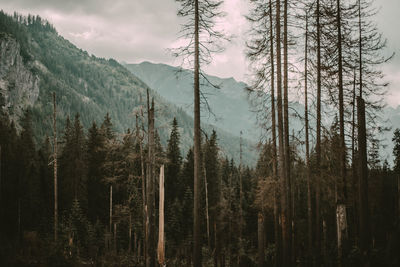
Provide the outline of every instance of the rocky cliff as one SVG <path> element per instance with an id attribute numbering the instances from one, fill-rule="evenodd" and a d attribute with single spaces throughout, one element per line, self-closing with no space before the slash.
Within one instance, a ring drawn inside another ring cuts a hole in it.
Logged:
<path id="1" fill-rule="evenodd" d="M 25 63 L 20 53 L 20 46 L 18 42 L 10 36 L 6 34 L 0 34 L 0 91 L 5 101 L 5 105 L 3 108 L 18 125 L 18 119 L 27 107 L 32 107 L 38 99 L 39 93 L 39 77 L 34 72 L 34 62 L 29 62 Z"/>

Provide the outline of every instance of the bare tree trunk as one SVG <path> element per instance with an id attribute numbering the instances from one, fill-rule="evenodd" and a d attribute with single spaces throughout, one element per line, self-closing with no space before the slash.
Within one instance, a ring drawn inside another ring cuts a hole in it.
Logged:
<path id="1" fill-rule="evenodd" d="M 339 214 L 340 217 L 338 221 L 341 224 L 337 226 L 338 231 L 337 235 L 338 239 L 338 261 L 340 266 L 341 265 L 343 250 L 342 244 L 346 242 L 347 238 L 347 218 L 346 214 L 347 194 L 346 167 L 346 149 L 344 127 L 344 111 L 343 88 L 343 74 L 342 51 L 341 12 L 341 5 L 340 0 L 337 0 L 337 30 L 338 38 L 337 42 L 338 54 L 338 62 L 339 102 L 339 113 L 340 147 L 340 161 L 341 187 L 337 203 L 337 215 Z"/>
<path id="2" fill-rule="evenodd" d="M 240 147 L 239 151 L 240 155 L 239 172 L 239 217 L 239 241 L 238 258 L 237 263 L 240 267 L 240 262 L 241 256 L 240 252 L 243 246 L 242 240 L 243 238 L 242 233 L 244 225 L 243 220 L 243 190 L 242 171 L 242 141 L 243 143 L 242 136 L 242 131 L 240 131 Z"/>
<path id="3" fill-rule="evenodd" d="M 281 249 L 281 241 L 279 227 L 279 209 L 278 204 L 279 200 L 278 183 L 277 168 L 278 170 L 277 162 L 276 131 L 276 122 L 275 99 L 275 70 L 274 45 L 273 22 L 273 17 L 272 2 L 273 1 L 269 0 L 269 12 L 270 32 L 269 30 L 270 38 L 270 46 L 271 80 L 271 122 L 272 142 L 272 146 L 273 154 L 272 161 L 274 185 L 274 226 L 275 248 L 275 266 L 280 266 L 281 260 L 280 262 L 281 257 L 280 253 Z"/>
<path id="4" fill-rule="evenodd" d="M 398 219 L 400 222 L 400 175 L 398 175 L 397 183 L 398 191 Z"/>
<path id="5" fill-rule="evenodd" d="M 58 197 L 57 174 L 57 139 L 56 118 L 56 94 L 57 93 L 53 92 L 53 164 L 54 170 L 53 168 L 54 174 L 54 239 L 56 243 L 57 241 L 58 219 Z"/>
<path id="6" fill-rule="evenodd" d="M 144 235 L 143 242 L 143 256 L 144 260 L 146 257 L 145 252 L 146 254 L 147 231 L 146 226 L 147 217 L 146 200 L 146 185 L 145 172 L 144 163 L 143 146 L 143 142 L 144 136 L 140 135 L 140 130 L 138 122 L 138 117 L 136 114 L 136 132 L 137 140 L 139 140 L 140 144 L 140 153 L 141 173 L 142 188 L 143 220 L 143 237 Z M 141 115 L 143 119 L 143 110 L 141 110 Z M 143 128 L 143 123 L 142 126 Z M 138 256 L 140 255 L 139 253 Z"/>
<path id="7" fill-rule="evenodd" d="M 284 34 L 283 38 L 284 48 L 284 100 L 284 142 L 285 150 L 284 154 L 285 160 L 285 170 L 286 172 L 284 177 L 285 183 L 285 193 L 284 197 L 286 198 L 286 206 L 284 207 L 286 219 L 284 221 L 285 233 L 286 233 L 284 237 L 287 248 L 286 252 L 288 257 L 286 257 L 290 266 L 293 262 L 290 260 L 293 259 L 291 241 L 292 243 L 292 227 L 293 223 L 292 218 L 292 209 L 291 192 L 290 163 L 289 123 L 288 102 L 288 20 L 288 0 L 284 0 Z"/>
<path id="8" fill-rule="evenodd" d="M 112 185 L 110 185 L 110 189 L 109 202 L 109 231 L 111 235 L 112 229 L 112 206 L 113 204 L 112 195 L 113 197 L 112 192 Z"/>
<path id="9" fill-rule="evenodd" d="M 231 266 L 232 250 L 232 173 L 230 173 L 229 176 L 229 191 L 228 202 L 229 212 L 228 231 L 228 243 L 229 259 L 229 263 Z"/>
<path id="10" fill-rule="evenodd" d="M 205 165 L 204 154 L 203 155 L 203 169 L 204 181 L 205 191 L 206 209 L 206 214 L 207 232 L 207 242 L 209 249 L 211 249 L 210 244 L 210 230 L 209 217 L 209 213 L 208 196 L 208 187 L 206 171 Z"/>
<path id="11" fill-rule="evenodd" d="M 260 211 L 258 214 L 258 266 L 260 267 L 264 267 L 265 265 L 264 245 L 264 220 L 263 215 Z"/>
<path id="12" fill-rule="evenodd" d="M 161 266 L 165 266 L 165 245 L 164 236 L 165 238 L 164 229 L 164 166 L 163 164 L 160 168 L 159 189 L 159 226 L 158 247 L 157 252 L 159 265 Z"/>
<path id="13" fill-rule="evenodd" d="M 149 138 L 148 166 L 147 189 L 147 202 L 148 224 L 148 240 L 146 243 L 146 247 L 147 251 L 146 256 L 146 267 L 154 267 L 156 262 L 155 236 L 155 188 L 154 184 L 155 162 L 155 148 L 154 115 L 154 99 L 152 99 L 151 107 L 148 105 L 148 120 L 149 124 L 148 128 Z M 149 97 L 148 100 L 149 103 Z"/>
<path id="14" fill-rule="evenodd" d="M 320 265 L 321 257 L 321 216 L 320 212 L 321 210 L 320 206 L 321 186 L 321 44 L 320 46 L 321 38 L 320 11 L 320 0 L 317 0 L 316 14 L 317 26 L 317 64 L 317 118 L 316 141 L 316 205 L 315 209 L 316 219 L 315 223 L 316 227 L 315 232 L 316 237 L 315 244 L 316 252 L 315 250 L 316 262 L 316 266 Z"/>
<path id="15" fill-rule="evenodd" d="M 200 223 L 200 185 L 201 187 L 200 180 L 200 95 L 199 72 L 200 68 L 199 55 L 199 5 L 198 0 L 194 1 L 195 8 L 194 21 L 195 25 L 194 42 L 195 51 L 194 56 L 194 223 L 193 228 L 194 244 L 193 259 L 194 267 L 200 267 L 202 264 L 202 255 L 201 251 L 202 247 L 201 240 Z"/>
<path id="16" fill-rule="evenodd" d="M 2 170 L 1 172 L 2 168 L 1 169 L 2 165 L 2 153 L 1 144 L 0 146 L 0 216 L 3 216 L 2 211 L 3 210 L 2 207 L 2 180 L 1 181 L 2 176 L 1 176 L 2 174 Z"/>
<path id="17" fill-rule="evenodd" d="M 279 147 L 279 176 L 281 183 L 281 206 L 282 240 L 282 258 L 283 266 L 286 266 L 289 258 L 290 260 L 290 251 L 288 242 L 287 221 L 287 209 L 286 211 L 287 203 L 287 196 L 285 178 L 285 157 L 283 124 L 282 103 L 282 84 L 281 61 L 281 41 L 280 6 L 280 1 L 276 1 L 276 40 L 277 72 L 277 97 L 278 119 L 278 125 Z"/>
<path id="18" fill-rule="evenodd" d="M 309 263 L 311 266 L 313 252 L 312 243 L 312 236 L 313 238 L 312 229 L 312 210 L 311 187 L 311 171 L 310 167 L 309 144 L 309 131 L 308 108 L 308 13 L 306 13 L 306 20 L 305 43 L 305 64 L 304 69 L 305 67 L 304 73 L 305 83 L 304 87 L 305 107 L 305 132 L 306 154 L 307 180 L 307 206 L 308 222 L 307 220 L 308 226 L 308 257 Z"/>
<path id="19" fill-rule="evenodd" d="M 371 241 L 369 217 L 368 190 L 368 177 L 367 154 L 366 126 L 365 109 L 365 103 L 362 97 L 363 89 L 363 60 L 362 56 L 363 50 L 362 42 L 361 1 L 358 1 L 359 21 L 359 63 L 360 95 L 357 99 L 357 107 L 358 131 L 359 175 L 359 195 L 360 231 L 360 247 L 362 254 L 362 262 L 364 266 L 369 266 L 369 259 L 371 247 Z"/>
<path id="20" fill-rule="evenodd" d="M 371 241 L 369 219 L 368 194 L 368 177 L 367 154 L 366 132 L 365 111 L 365 105 L 364 101 L 361 97 L 357 97 L 357 107 L 358 115 L 357 113 L 358 123 L 358 149 L 359 157 L 358 155 L 359 165 L 359 197 L 360 229 L 360 248 L 362 253 L 363 261 L 363 266 L 369 266 L 369 257 L 371 246 Z"/>
<path id="21" fill-rule="evenodd" d="M 346 238 L 347 232 L 347 223 L 346 208 L 345 204 L 338 204 L 341 202 L 338 202 L 336 210 L 336 216 L 337 236 L 338 257 L 338 266 L 342 266 L 343 262 L 343 243 Z"/>
<path id="22" fill-rule="evenodd" d="M 356 71 L 354 70 L 353 90 L 352 109 L 352 180 L 353 202 L 353 224 L 354 230 L 353 228 L 354 243 L 357 247 L 358 243 L 358 206 L 357 201 L 358 197 L 357 188 L 358 179 L 357 174 L 357 165 L 355 143 L 355 128 L 356 126 L 355 121 L 356 113 L 355 115 L 356 95 Z"/>
<path id="23" fill-rule="evenodd" d="M 130 253 L 132 249 L 132 215 L 133 214 L 129 213 L 129 223 L 128 238 L 129 241 L 128 246 L 128 252 Z M 135 241 L 136 243 L 136 240 Z"/>
<path id="24" fill-rule="evenodd" d="M 114 222 L 114 239 L 113 237 L 114 241 L 113 244 L 115 254 L 116 252 L 117 254 L 117 223 Z"/>

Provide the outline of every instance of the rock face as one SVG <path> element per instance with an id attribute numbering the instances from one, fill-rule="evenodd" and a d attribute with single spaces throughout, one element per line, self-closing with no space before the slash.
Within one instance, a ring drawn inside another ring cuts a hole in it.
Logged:
<path id="1" fill-rule="evenodd" d="M 3 97 L 5 101 L 5 104 L 3 108 L 16 123 L 18 126 L 18 118 L 20 118 L 26 108 L 34 105 L 39 95 L 39 77 L 32 72 L 33 66 L 32 62 L 25 63 L 20 53 L 20 46 L 17 41 L 7 34 L 0 34 L 0 93 Z"/>

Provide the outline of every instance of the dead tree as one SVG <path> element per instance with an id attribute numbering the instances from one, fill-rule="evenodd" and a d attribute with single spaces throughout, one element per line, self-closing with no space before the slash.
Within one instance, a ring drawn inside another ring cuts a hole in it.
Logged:
<path id="1" fill-rule="evenodd" d="M 316 199 L 315 212 L 316 216 L 315 223 L 316 228 L 315 231 L 316 264 L 320 264 L 321 252 L 321 213 L 321 149 L 321 26 L 320 19 L 321 15 L 320 4 L 320 0 L 317 0 L 316 9 L 316 32 L 317 54 L 317 108 L 316 142 Z"/>
<path id="2" fill-rule="evenodd" d="M 54 186 L 54 238 L 55 242 L 57 242 L 57 238 L 58 234 L 57 235 L 58 225 L 58 194 L 57 177 L 57 140 L 56 119 L 56 94 L 57 93 L 53 92 L 53 156 Z"/>
<path id="3" fill-rule="evenodd" d="M 215 19 L 224 15 L 219 9 L 223 1 L 207 0 L 208 1 L 190 0 L 175 0 L 181 4 L 178 15 L 188 19 L 186 23 L 182 26 L 181 37 L 189 41 L 187 45 L 177 49 L 175 55 L 183 58 L 184 63 L 193 64 L 194 76 L 194 126 L 193 130 L 194 134 L 194 203 L 193 237 L 194 241 L 193 252 L 193 261 L 194 267 L 200 267 L 202 263 L 202 255 L 201 251 L 202 247 L 200 227 L 201 223 L 200 213 L 201 207 L 200 199 L 201 175 L 201 155 L 200 151 L 201 147 L 200 118 L 200 77 L 206 78 L 201 71 L 201 65 L 210 63 L 212 58 L 211 56 L 213 53 L 222 51 L 219 41 L 223 39 L 227 40 L 222 33 L 215 29 Z"/>
<path id="4" fill-rule="evenodd" d="M 305 112 L 304 116 L 305 120 L 305 134 L 306 156 L 307 178 L 307 208 L 308 222 L 307 220 L 308 226 L 308 256 L 310 261 L 313 252 L 312 243 L 313 232 L 312 227 L 312 207 L 311 184 L 311 169 L 310 165 L 309 144 L 309 130 L 308 107 L 308 14 L 306 10 L 305 23 L 306 21 L 305 34 L 305 54 L 304 77 L 304 88 Z"/>
<path id="5" fill-rule="evenodd" d="M 148 114 L 148 158 L 147 187 L 146 194 L 147 202 L 147 223 L 146 221 L 148 235 L 147 233 L 146 250 L 146 267 L 154 267 L 156 263 L 155 234 L 155 188 L 154 184 L 155 180 L 154 173 L 155 175 L 155 141 L 154 118 L 154 99 L 153 99 L 150 107 L 149 100 L 149 93 L 147 90 Z"/>
<path id="6" fill-rule="evenodd" d="M 340 156 L 340 170 L 341 182 L 340 180 L 342 186 L 339 190 L 337 201 L 337 208 L 336 212 L 337 218 L 337 243 L 338 257 L 339 265 L 341 265 L 343 249 L 343 244 L 347 238 L 347 211 L 346 207 L 347 201 L 347 191 L 346 187 L 347 183 L 346 178 L 346 149 L 344 127 L 344 111 L 343 88 L 343 67 L 342 44 L 342 30 L 341 5 L 341 1 L 337 0 L 336 3 L 337 11 L 336 15 L 337 38 L 338 62 L 338 85 L 339 115 L 340 149 L 339 148 Z"/>
<path id="7" fill-rule="evenodd" d="M 292 249 L 292 235 L 294 222 L 292 219 L 292 212 L 291 189 L 290 167 L 291 165 L 290 159 L 289 128 L 288 95 L 288 29 L 288 0 L 284 0 L 284 6 L 283 43 L 284 66 L 283 69 L 283 83 L 284 91 L 283 95 L 284 123 L 284 146 L 285 150 L 284 153 L 285 167 L 284 184 L 285 188 L 283 191 L 286 193 L 282 196 L 286 198 L 284 210 L 286 219 L 284 220 L 284 224 L 281 226 L 285 228 L 285 235 L 284 235 L 286 246 L 286 251 L 287 255 L 284 257 L 289 260 L 288 264 L 292 264 L 291 263 L 290 259 L 294 260 Z"/>
<path id="8" fill-rule="evenodd" d="M 146 224 L 147 218 L 146 197 L 146 182 L 145 171 L 144 162 L 143 147 L 144 131 L 141 131 L 140 128 L 138 121 L 138 116 L 136 113 L 136 138 L 139 143 L 140 155 L 141 172 L 142 190 L 142 199 L 143 227 L 143 251 L 144 253 L 143 258 L 145 258 L 146 248 L 147 235 Z M 141 117 L 143 120 L 143 109 L 141 107 L 140 111 Z M 142 124 L 142 129 L 143 127 L 143 122 Z"/>

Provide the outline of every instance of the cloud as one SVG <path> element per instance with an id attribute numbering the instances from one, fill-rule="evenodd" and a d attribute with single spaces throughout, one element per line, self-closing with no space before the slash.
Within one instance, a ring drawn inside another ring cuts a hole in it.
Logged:
<path id="1" fill-rule="evenodd" d="M 77 46 L 97 56 L 107 58 L 113 57 L 117 60 L 132 63 L 137 63 L 143 61 L 149 61 L 176 65 L 181 62 L 166 51 L 180 43 L 177 39 L 182 19 L 177 17 L 178 4 L 173 0 L 32 0 L 0 0 L 1 8 L 7 12 L 12 13 L 16 11 L 23 14 L 37 14 L 49 20 L 56 28 L 60 34 Z M 218 26 L 227 33 L 234 36 L 233 40 L 225 45 L 225 52 L 215 55 L 212 64 L 203 67 L 207 73 L 222 77 L 233 77 L 237 80 L 248 81 L 248 67 L 244 52 L 245 43 L 249 26 L 244 16 L 248 14 L 249 2 L 244 0 L 225 0 L 222 7 L 227 16 L 219 20 Z M 384 51 L 388 55 L 395 51 L 397 55 L 385 69 L 388 79 L 392 82 L 389 89 L 391 96 L 386 99 L 393 106 L 400 104 L 400 55 L 400 36 L 397 31 L 397 13 L 400 8 L 400 0 L 375 0 L 375 7 L 382 7 L 376 18 L 379 28 L 388 39 L 388 48 Z"/>

